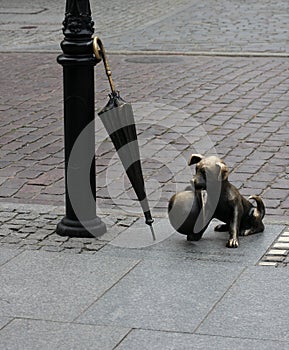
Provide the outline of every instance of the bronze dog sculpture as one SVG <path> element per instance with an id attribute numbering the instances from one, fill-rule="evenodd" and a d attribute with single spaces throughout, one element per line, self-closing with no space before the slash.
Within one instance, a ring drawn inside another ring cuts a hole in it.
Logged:
<path id="1" fill-rule="evenodd" d="M 192 181 L 192 186 L 194 189 L 194 200 L 201 201 L 201 191 L 207 191 L 207 202 L 203 210 L 206 211 L 207 220 L 204 227 L 197 236 L 193 231 L 195 223 L 192 219 L 193 215 L 190 217 L 192 224 L 190 228 L 187 221 L 185 228 L 187 232 L 183 229 L 181 233 L 187 234 L 188 240 L 196 240 L 200 239 L 209 222 L 213 217 L 225 223 L 215 227 L 215 231 L 224 232 L 229 231 L 229 239 L 226 245 L 229 248 L 237 248 L 239 244 L 239 236 L 245 236 L 264 231 L 264 225 L 262 221 L 265 214 L 265 207 L 261 198 L 255 195 L 248 198 L 256 200 L 256 207 L 239 193 L 238 189 L 228 181 L 229 170 L 226 164 L 220 158 L 213 156 L 205 157 L 198 154 L 192 154 L 189 160 L 188 165 L 196 164 L 196 173 Z M 182 202 L 181 196 L 174 195 L 169 202 L 169 216 L 171 223 L 170 210 L 177 205 L 179 209 L 183 206 L 188 206 L 188 203 Z M 195 216 L 201 210 L 199 205 L 194 211 Z M 180 202 L 176 203 L 177 198 Z"/>

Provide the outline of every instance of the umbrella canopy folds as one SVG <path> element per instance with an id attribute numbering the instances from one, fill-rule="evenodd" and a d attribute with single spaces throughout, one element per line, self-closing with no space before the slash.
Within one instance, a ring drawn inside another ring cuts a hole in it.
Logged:
<path id="1" fill-rule="evenodd" d="M 109 94 L 109 100 L 107 104 L 98 114 L 101 119 L 103 124 L 111 139 L 139 201 L 145 216 L 145 223 L 150 226 L 153 238 L 155 240 L 155 235 L 152 224 L 154 220 L 152 218 L 147 197 L 146 195 L 141 163 L 135 123 L 133 112 L 131 104 L 124 101 L 116 90 L 111 76 L 111 72 L 107 60 L 104 47 L 101 41 L 98 37 L 95 37 L 93 43 L 94 52 L 96 56 L 102 58 L 111 89 L 111 94 Z"/>

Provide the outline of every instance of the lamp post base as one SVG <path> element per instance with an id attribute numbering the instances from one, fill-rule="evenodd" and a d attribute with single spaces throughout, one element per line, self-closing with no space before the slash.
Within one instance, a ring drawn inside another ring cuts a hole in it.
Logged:
<path id="1" fill-rule="evenodd" d="M 82 223 L 64 217 L 58 224 L 56 229 L 56 233 L 61 236 L 84 238 L 100 237 L 102 235 L 107 232 L 105 224 L 97 216 L 94 220 L 85 221 Z"/>

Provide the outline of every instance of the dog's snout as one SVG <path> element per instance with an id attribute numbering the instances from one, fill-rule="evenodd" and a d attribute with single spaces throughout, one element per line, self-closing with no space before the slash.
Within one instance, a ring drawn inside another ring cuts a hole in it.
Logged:
<path id="1" fill-rule="evenodd" d="M 203 184 L 195 183 L 195 189 L 200 190 L 205 190 L 206 188 L 205 184 Z"/>
<path id="2" fill-rule="evenodd" d="M 205 190 L 206 188 L 206 183 L 203 179 L 196 176 L 195 176 L 192 181 L 194 186 L 196 190 Z"/>

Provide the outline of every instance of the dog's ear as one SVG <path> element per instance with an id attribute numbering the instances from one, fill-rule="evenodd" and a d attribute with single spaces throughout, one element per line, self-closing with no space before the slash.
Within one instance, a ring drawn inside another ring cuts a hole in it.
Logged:
<path id="1" fill-rule="evenodd" d="M 188 164 L 189 166 L 195 164 L 199 163 L 203 158 L 203 156 L 199 154 L 192 154 L 189 159 Z"/>
<path id="2" fill-rule="evenodd" d="M 227 180 L 229 175 L 229 170 L 228 166 L 224 163 L 223 162 L 219 162 L 215 164 L 220 168 L 220 171 L 218 180 L 221 181 Z"/>

